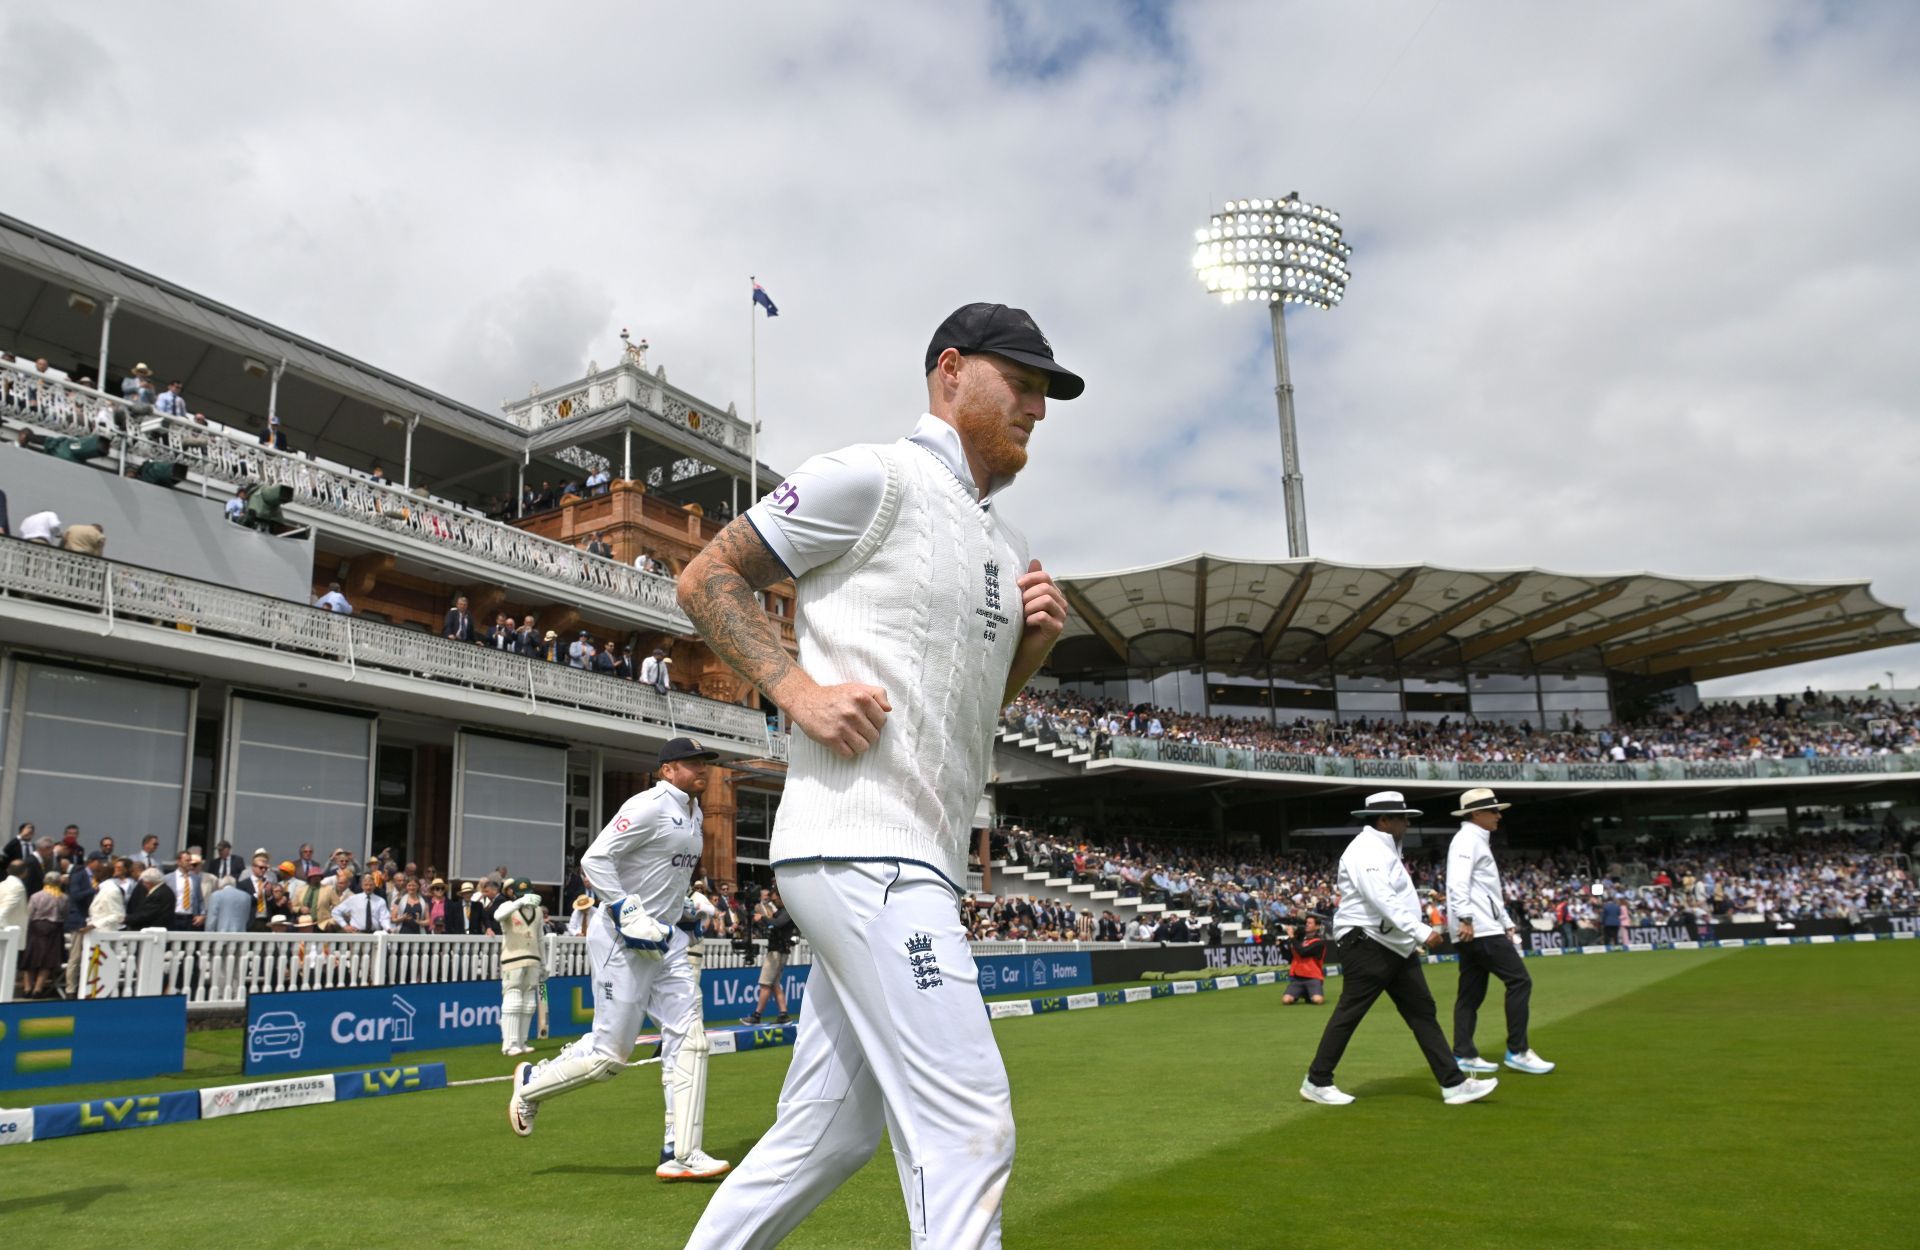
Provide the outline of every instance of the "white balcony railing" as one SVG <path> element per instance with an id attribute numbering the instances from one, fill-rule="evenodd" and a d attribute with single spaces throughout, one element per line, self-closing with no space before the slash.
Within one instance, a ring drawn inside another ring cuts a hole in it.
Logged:
<path id="1" fill-rule="evenodd" d="M 83 960 L 79 996 L 90 999 L 183 994 L 191 1011 L 209 1012 L 244 1008 L 247 994 L 494 979 L 499 976 L 500 939 L 495 936 L 372 934 L 216 933 L 157 930 L 88 932 L 75 956 Z M 548 934 L 544 939 L 544 968 L 549 977 L 584 976 L 590 971 L 585 938 Z M 704 966 L 709 969 L 742 968 L 757 963 L 724 939 L 706 939 L 703 948 Z M 801 940 L 789 956 L 789 964 L 810 964 L 810 948 Z"/>
<path id="2" fill-rule="evenodd" d="M 691 732 L 760 757 L 776 751 L 765 716 L 757 710 L 680 692 L 664 694 L 640 683 L 388 625 L 335 614 L 291 602 L 11 538 L 0 538 L 0 594 L 26 596 L 43 603 L 55 603 L 104 619 L 108 626 L 127 620 L 184 628 L 268 651 L 291 652 L 333 661 L 348 669 L 381 670 L 523 698 L 533 704 L 563 706 L 632 720 L 669 733 Z"/>
<path id="3" fill-rule="evenodd" d="M 0 413 L 56 434 L 77 437 L 109 432 L 116 439 L 115 458 L 171 460 L 186 465 L 191 474 L 230 489 L 245 483 L 291 486 L 293 509 L 307 508 L 361 527 L 418 540 L 571 587 L 583 587 L 635 605 L 652 622 L 684 633 L 692 628 L 678 607 L 673 578 L 641 572 L 631 565 L 591 554 L 399 486 L 377 482 L 354 471 L 274 449 L 244 435 L 179 418 L 145 414 L 101 392 L 0 362 Z"/>

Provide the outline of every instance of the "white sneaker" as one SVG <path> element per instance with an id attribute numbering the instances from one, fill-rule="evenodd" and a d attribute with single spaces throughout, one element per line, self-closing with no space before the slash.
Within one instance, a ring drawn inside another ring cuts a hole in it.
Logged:
<path id="1" fill-rule="evenodd" d="M 1305 1100 L 1323 1105 L 1338 1106 L 1350 1104 L 1355 1101 L 1354 1097 L 1341 1091 L 1335 1085 L 1316 1086 L 1309 1080 L 1303 1080 L 1299 1095 Z"/>
<path id="2" fill-rule="evenodd" d="M 1522 1053 L 1508 1052 L 1505 1057 L 1505 1066 L 1516 1071 L 1529 1074 L 1542 1075 L 1552 1072 L 1557 1064 L 1541 1059 L 1531 1048 Z"/>
<path id="3" fill-rule="evenodd" d="M 533 1064 L 522 1062 L 516 1066 L 512 1082 L 512 1092 L 509 1102 L 509 1117 L 510 1125 L 516 1134 L 523 1137 L 532 1136 L 534 1117 L 537 1113 L 537 1104 L 525 1102 L 520 1098 L 519 1091 L 531 1078 Z"/>
<path id="4" fill-rule="evenodd" d="M 1488 1074 L 1497 1072 L 1500 1067 L 1496 1064 L 1479 1057 L 1456 1057 L 1459 1068 L 1465 1073 L 1472 1074 Z"/>
<path id="5" fill-rule="evenodd" d="M 699 1149 L 694 1149 L 685 1160 L 671 1158 L 661 1163 L 656 1169 L 656 1177 L 666 1181 L 706 1180 L 718 1178 L 730 1170 L 731 1165 L 728 1161 L 716 1159 Z"/>
<path id="6" fill-rule="evenodd" d="M 1445 1104 L 1454 1105 L 1469 1103 L 1482 1098 L 1493 1092 L 1498 1084 L 1498 1079 L 1490 1079 L 1470 1078 L 1457 1085 L 1443 1088 L 1442 1093 Z"/>

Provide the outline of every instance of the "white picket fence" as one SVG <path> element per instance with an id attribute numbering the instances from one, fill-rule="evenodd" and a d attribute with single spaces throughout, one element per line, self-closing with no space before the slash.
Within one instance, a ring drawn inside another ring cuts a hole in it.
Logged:
<path id="1" fill-rule="evenodd" d="M 83 959 L 80 996 L 88 999 L 182 994 L 195 1014 L 243 1008 L 248 994 L 498 978 L 500 941 L 496 936 L 374 934 L 198 933 L 154 929 L 135 932 L 89 932 L 78 957 Z M 544 962 L 548 976 L 584 976 L 589 973 L 585 938 L 550 934 L 545 939 Z M 755 963 L 725 939 L 707 939 L 703 949 L 705 968 L 740 968 Z M 0 966 L 10 966 L 8 937 L 17 930 L 0 931 Z M 810 963 L 810 951 L 804 941 L 797 944 L 788 963 Z"/>

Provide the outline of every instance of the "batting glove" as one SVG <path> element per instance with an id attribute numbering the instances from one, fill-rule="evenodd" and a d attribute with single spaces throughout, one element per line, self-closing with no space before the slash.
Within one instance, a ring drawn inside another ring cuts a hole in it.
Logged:
<path id="1" fill-rule="evenodd" d="M 628 897 L 612 903 L 614 920 L 626 946 L 641 953 L 642 957 L 657 959 L 664 955 L 671 930 L 648 915 L 635 899 Z"/>

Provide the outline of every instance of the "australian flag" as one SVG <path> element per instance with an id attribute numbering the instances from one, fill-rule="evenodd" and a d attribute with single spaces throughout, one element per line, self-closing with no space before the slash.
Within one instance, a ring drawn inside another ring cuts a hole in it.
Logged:
<path id="1" fill-rule="evenodd" d="M 756 279 L 752 284 L 753 288 L 752 297 L 754 303 L 764 308 L 769 317 L 779 316 L 778 308 Z"/>

